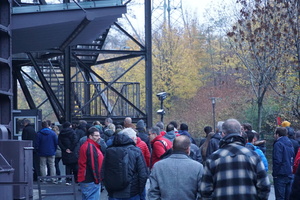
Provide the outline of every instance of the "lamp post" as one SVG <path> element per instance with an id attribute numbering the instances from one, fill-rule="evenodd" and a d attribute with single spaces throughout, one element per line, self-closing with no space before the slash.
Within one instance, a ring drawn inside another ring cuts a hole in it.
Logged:
<path id="1" fill-rule="evenodd" d="M 165 115 L 165 111 L 163 107 L 163 102 L 166 98 L 168 94 L 169 93 L 163 92 L 161 92 L 157 94 L 157 96 L 160 101 L 160 108 L 157 112 L 157 114 L 161 115 L 161 122 L 163 122 L 163 116 Z"/>
<path id="2" fill-rule="evenodd" d="M 213 114 L 212 112 L 213 116 L 213 125 L 214 131 L 216 131 L 215 126 L 216 122 L 215 124 L 215 110 L 216 98 L 214 97 L 209 98 L 211 99 L 212 103 L 212 108 Z"/>

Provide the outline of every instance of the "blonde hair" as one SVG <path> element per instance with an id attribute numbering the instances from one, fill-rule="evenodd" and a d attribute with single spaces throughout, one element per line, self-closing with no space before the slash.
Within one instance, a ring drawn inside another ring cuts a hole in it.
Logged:
<path id="1" fill-rule="evenodd" d="M 52 127 L 52 129 L 58 136 L 60 132 L 59 130 L 59 127 L 55 125 Z"/>
<path id="2" fill-rule="evenodd" d="M 114 133 L 115 131 L 115 125 L 112 123 L 110 123 L 107 127 L 109 128 L 107 129 L 113 130 Z"/>

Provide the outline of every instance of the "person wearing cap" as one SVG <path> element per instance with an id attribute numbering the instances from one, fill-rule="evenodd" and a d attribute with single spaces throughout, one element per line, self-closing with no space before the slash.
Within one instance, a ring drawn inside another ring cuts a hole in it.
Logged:
<path id="1" fill-rule="evenodd" d="M 285 122 L 284 120 L 281 124 L 282 127 L 290 127 L 291 123 L 290 122 L 285 120 Z"/>
<path id="2" fill-rule="evenodd" d="M 138 133 L 138 137 L 143 141 L 145 142 L 149 150 L 150 151 L 151 151 L 151 147 L 148 133 L 146 131 L 146 126 L 144 122 L 145 121 L 141 119 L 141 120 L 138 121 L 136 125 L 136 129 Z"/>

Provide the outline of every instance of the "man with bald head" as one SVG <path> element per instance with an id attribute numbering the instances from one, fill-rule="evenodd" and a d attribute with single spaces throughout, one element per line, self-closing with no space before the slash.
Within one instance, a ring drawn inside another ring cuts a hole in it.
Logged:
<path id="1" fill-rule="evenodd" d="M 263 200 L 267 200 L 270 192 L 270 182 L 263 163 L 258 154 L 245 147 L 245 140 L 241 135 L 241 124 L 235 119 L 227 119 L 222 126 L 223 135 L 226 135 L 220 140 L 219 149 L 213 153 L 206 159 L 203 177 L 201 184 L 201 194 L 203 199 L 225 200 L 235 200 L 239 199 L 256 200 L 258 199 Z"/>
<path id="2" fill-rule="evenodd" d="M 132 118 L 130 117 L 126 117 L 124 120 L 124 128 L 131 128 L 135 129 L 136 127 L 132 122 Z"/>
<path id="3" fill-rule="evenodd" d="M 177 199 L 194 200 L 200 198 L 200 184 L 202 176 L 203 170 L 203 165 L 198 162 L 193 160 L 189 157 L 191 141 L 188 136 L 182 135 L 175 138 L 173 142 L 173 150 L 172 154 L 167 158 L 157 162 L 152 169 L 150 176 L 150 188 L 148 194 L 149 200 L 160 199 Z"/>

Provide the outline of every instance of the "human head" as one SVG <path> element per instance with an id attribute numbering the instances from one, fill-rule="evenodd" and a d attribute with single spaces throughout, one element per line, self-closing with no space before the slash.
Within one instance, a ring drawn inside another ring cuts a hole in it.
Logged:
<path id="1" fill-rule="evenodd" d="M 52 124 L 51 120 L 46 120 L 48 124 L 48 127 L 51 127 Z"/>
<path id="2" fill-rule="evenodd" d="M 288 127 L 292 124 L 291 123 L 285 120 L 285 121 L 282 122 L 281 126 L 284 127 Z"/>
<path id="3" fill-rule="evenodd" d="M 144 120 L 141 119 L 137 122 L 136 127 L 138 130 L 145 130 L 145 125 Z"/>
<path id="4" fill-rule="evenodd" d="M 49 126 L 47 121 L 42 121 L 42 128 L 48 128 Z"/>
<path id="5" fill-rule="evenodd" d="M 149 129 L 149 137 L 150 141 L 151 141 L 159 135 L 160 135 L 160 128 L 156 126 L 155 126 Z"/>
<path id="6" fill-rule="evenodd" d="M 131 138 L 136 144 L 137 142 L 137 136 L 135 131 L 131 128 L 126 128 L 122 130 L 122 132 L 121 130 L 119 134 L 123 134 L 129 136 L 129 138 Z"/>
<path id="7" fill-rule="evenodd" d="M 209 133 L 212 132 L 212 127 L 210 126 L 205 126 L 204 129 L 205 134 L 206 132 L 206 136 L 208 136 Z"/>
<path id="8" fill-rule="evenodd" d="M 161 122 L 157 122 L 156 125 L 156 126 L 160 128 L 161 132 L 164 128 L 164 126 L 163 122 L 159 121 Z"/>
<path id="9" fill-rule="evenodd" d="M 274 138 L 277 139 L 280 137 L 288 135 L 287 134 L 287 129 L 284 127 L 277 127 L 275 131 Z"/>
<path id="10" fill-rule="evenodd" d="M 114 133 L 116 129 L 116 128 L 114 124 L 113 123 L 109 123 L 111 124 L 108 124 L 107 128 L 113 131 Z"/>
<path id="11" fill-rule="evenodd" d="M 172 124 L 168 124 L 166 128 L 166 132 L 174 131 L 174 125 Z"/>
<path id="12" fill-rule="evenodd" d="M 243 122 L 242 127 L 245 132 L 248 131 L 252 131 L 252 125 L 249 123 L 244 123 Z"/>
<path id="13" fill-rule="evenodd" d="M 100 121 L 95 121 L 94 120 L 93 125 L 101 125 Z"/>
<path id="14" fill-rule="evenodd" d="M 86 126 L 87 122 L 86 120 L 79 120 L 79 125 Z"/>
<path id="15" fill-rule="evenodd" d="M 181 123 L 180 126 L 180 130 L 184 131 L 184 130 L 188 131 L 188 125 L 184 123 Z"/>
<path id="16" fill-rule="evenodd" d="M 99 142 L 100 138 L 100 136 L 99 129 L 93 126 L 89 128 L 87 132 L 87 134 L 88 138 L 96 142 Z"/>
<path id="17" fill-rule="evenodd" d="M 222 126 L 222 131 L 224 134 L 225 135 L 234 134 L 236 133 L 241 134 L 241 124 L 235 119 L 229 119 L 225 121 Z"/>
<path id="18" fill-rule="evenodd" d="M 64 122 L 62 126 L 64 128 L 70 128 L 71 127 L 71 123 L 67 121 L 68 122 Z"/>
<path id="19" fill-rule="evenodd" d="M 26 117 L 23 121 L 23 125 L 25 126 L 31 123 L 32 122 L 28 119 Z"/>
<path id="20" fill-rule="evenodd" d="M 105 126 L 106 126 L 111 123 L 113 123 L 113 120 L 110 118 L 106 118 L 104 124 L 105 122 Z"/>
<path id="21" fill-rule="evenodd" d="M 132 119 L 130 117 L 126 117 L 124 120 L 124 127 L 128 128 L 128 126 L 129 128 L 132 123 Z"/>
<path id="22" fill-rule="evenodd" d="M 216 133 L 222 133 L 223 132 L 222 127 L 222 126 L 224 122 L 225 121 L 218 121 L 216 131 L 215 129 Z"/>
<path id="23" fill-rule="evenodd" d="M 186 153 L 188 156 L 190 152 L 190 147 L 191 143 L 190 138 L 184 135 L 179 135 L 181 136 L 176 137 L 173 142 L 173 151 L 182 152 Z"/>
<path id="24" fill-rule="evenodd" d="M 247 131 L 245 132 L 247 135 L 247 139 L 249 143 L 254 143 L 257 139 L 257 133 L 256 133 L 252 131 Z"/>
<path id="25" fill-rule="evenodd" d="M 123 131 L 123 126 L 119 124 L 117 126 L 116 124 L 116 129 L 115 133 L 119 133 L 122 129 Z"/>
<path id="26" fill-rule="evenodd" d="M 176 121 L 172 121 L 168 124 L 172 124 L 174 127 L 175 128 L 177 129 L 178 125 Z"/>
<path id="27" fill-rule="evenodd" d="M 59 135 L 59 127 L 55 125 L 52 127 L 52 129 L 57 135 Z"/>

